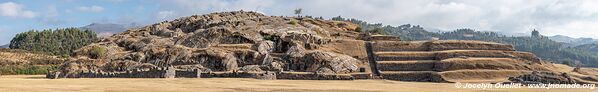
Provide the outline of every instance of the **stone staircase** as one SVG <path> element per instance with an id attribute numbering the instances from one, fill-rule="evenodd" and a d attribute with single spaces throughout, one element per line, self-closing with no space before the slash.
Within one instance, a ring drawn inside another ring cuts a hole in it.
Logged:
<path id="1" fill-rule="evenodd" d="M 433 71 L 434 64 L 430 64 L 438 61 L 435 60 L 435 53 L 429 52 L 422 48 L 420 48 L 421 46 L 413 43 L 401 42 L 399 37 L 385 36 L 378 35 L 374 35 L 366 38 L 366 51 L 367 49 L 369 63 L 372 71 L 373 78 L 379 78 L 392 80 L 407 81 L 436 81 L 430 79 L 442 79 L 440 78 L 433 78 L 434 75 L 437 75 L 436 71 Z M 394 43 L 386 46 L 382 45 L 379 43 Z"/>
<path id="2" fill-rule="evenodd" d="M 407 48 L 417 43 L 412 44 L 404 43 L 399 41 L 377 40 L 373 40 L 373 48 L 376 66 L 379 73 L 379 77 L 384 79 L 404 81 L 432 82 L 440 82 L 443 80 L 434 69 L 435 62 L 438 62 L 435 57 L 436 53 L 424 50 L 419 50 L 416 48 Z M 379 43 L 393 43 L 402 44 L 404 45 L 382 46 L 384 47 L 379 46 Z"/>

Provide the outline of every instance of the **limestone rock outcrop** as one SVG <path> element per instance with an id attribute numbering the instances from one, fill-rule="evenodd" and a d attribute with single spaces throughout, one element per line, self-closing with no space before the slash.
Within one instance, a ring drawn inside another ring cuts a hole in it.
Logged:
<path id="1" fill-rule="evenodd" d="M 357 59 L 342 52 L 336 52 L 325 48 L 327 44 L 335 44 L 342 40 L 353 41 L 358 41 L 357 25 L 347 22 L 315 19 L 307 17 L 290 17 L 268 16 L 255 12 L 235 11 L 188 16 L 171 21 L 166 21 L 143 27 L 129 30 L 103 39 L 99 42 L 84 47 L 76 51 L 73 59 L 63 65 L 59 71 L 65 77 L 76 77 L 78 73 L 91 71 L 96 72 L 121 72 L 135 70 L 148 70 L 153 68 L 172 67 L 176 70 L 190 70 L 199 69 L 205 72 L 223 72 L 246 71 L 256 72 L 265 71 L 321 72 L 339 74 L 357 72 L 358 67 L 368 67 L 360 55 Z"/>

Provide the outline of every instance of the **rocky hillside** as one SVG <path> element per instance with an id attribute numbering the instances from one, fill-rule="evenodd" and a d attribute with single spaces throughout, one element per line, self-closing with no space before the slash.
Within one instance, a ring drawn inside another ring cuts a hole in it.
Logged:
<path id="1" fill-rule="evenodd" d="M 102 40 L 98 43 L 91 44 L 76 51 L 73 57 L 78 58 L 64 65 L 61 69 L 69 76 L 76 76 L 81 71 L 122 71 L 136 69 L 147 69 L 155 67 L 174 67 L 181 70 L 198 68 L 207 71 L 288 71 L 334 73 L 344 73 L 357 72 L 360 67 L 367 67 L 364 53 L 355 53 L 362 49 L 363 42 L 358 40 L 358 32 L 355 32 L 357 26 L 351 23 L 327 20 L 318 20 L 310 18 L 267 16 L 259 13 L 238 11 L 239 12 L 227 12 L 185 17 L 171 21 L 167 21 L 136 29 L 131 29 Z"/>

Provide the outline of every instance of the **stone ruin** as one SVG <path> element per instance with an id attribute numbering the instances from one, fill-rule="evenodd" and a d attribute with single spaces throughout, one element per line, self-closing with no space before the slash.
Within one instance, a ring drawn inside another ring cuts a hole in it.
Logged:
<path id="1" fill-rule="evenodd" d="M 64 77 L 73 78 L 173 78 L 177 77 L 192 78 L 201 78 L 201 75 L 202 71 L 198 69 L 196 69 L 193 71 L 178 71 L 176 70 L 172 67 L 164 67 L 162 68 L 152 68 L 148 70 L 129 70 L 120 72 L 116 72 L 94 71 L 82 71 L 76 75 L 65 76 L 62 72 L 56 71 L 48 74 L 47 77 L 52 79 Z"/>
<path id="2" fill-rule="evenodd" d="M 227 77 L 238 78 L 254 78 L 270 80 L 275 79 L 335 80 L 372 79 L 384 79 L 406 81 L 441 82 L 454 82 L 474 80 L 491 80 L 529 74 L 533 71 L 540 71 L 551 72 L 551 64 L 541 60 L 532 53 L 516 51 L 511 45 L 478 41 L 447 40 L 411 41 L 400 41 L 399 37 L 358 33 L 358 26 L 349 22 L 315 19 L 307 17 L 290 17 L 268 16 L 254 12 L 236 11 L 196 15 L 162 22 L 140 28 L 130 29 L 125 32 L 117 34 L 77 50 L 70 60 L 62 65 L 58 71 L 53 71 L 48 74 L 48 78 L 111 78 L 115 77 L 128 78 L 176 78 L 180 77 L 193 78 Z M 105 53 L 95 53 L 93 48 L 106 48 Z"/>
<path id="3" fill-rule="evenodd" d="M 386 79 L 405 81 L 440 82 L 456 82 L 466 80 L 488 80 L 520 75 L 530 71 L 550 71 L 547 67 L 548 63 L 543 62 L 532 53 L 515 51 L 515 49 L 510 45 L 496 43 L 476 41 L 442 40 L 420 41 L 400 41 L 378 40 L 373 40 L 368 42 L 369 45 L 372 50 L 367 52 L 371 54 L 371 64 L 375 65 L 378 71 L 373 71 L 374 75 L 378 75 Z"/>

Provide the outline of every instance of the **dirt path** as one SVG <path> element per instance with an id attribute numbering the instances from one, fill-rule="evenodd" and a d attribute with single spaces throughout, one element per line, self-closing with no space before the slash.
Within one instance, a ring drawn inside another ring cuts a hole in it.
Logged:
<path id="1" fill-rule="evenodd" d="M 593 92 L 597 92 L 597 90 L 583 89 L 494 89 L 463 89 L 455 88 L 453 83 L 431 83 L 409 82 L 403 82 L 384 80 L 356 80 L 352 81 L 332 80 L 261 80 L 242 78 L 202 78 L 195 79 L 187 78 L 165 79 L 152 79 L 130 78 L 100 78 L 90 79 L 86 78 L 76 79 L 58 79 L 54 80 L 46 79 L 41 75 L 5 75 L 0 77 L 0 92 L 178 92 L 233 91 L 273 91 L 296 92 L 395 92 L 399 91 L 408 92 L 476 92 L 480 91 L 487 92 L 507 92 L 511 91 L 524 92 Z"/>

